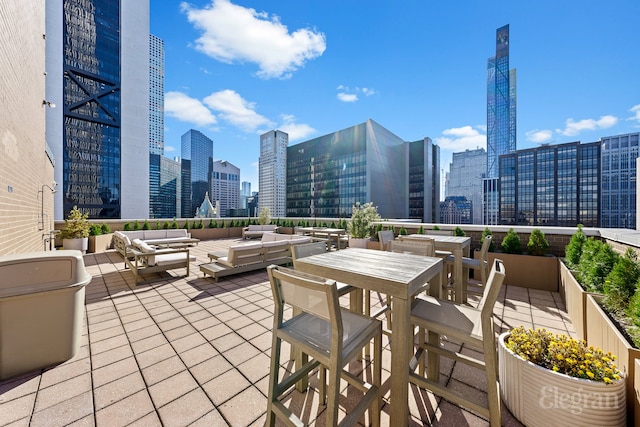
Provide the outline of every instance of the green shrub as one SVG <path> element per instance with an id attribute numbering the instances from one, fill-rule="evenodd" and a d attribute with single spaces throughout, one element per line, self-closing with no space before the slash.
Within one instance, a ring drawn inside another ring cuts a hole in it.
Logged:
<path id="1" fill-rule="evenodd" d="M 172 223 L 171 225 L 171 229 L 177 229 L 179 228 L 176 218 L 174 218 Z"/>
<path id="2" fill-rule="evenodd" d="M 487 227 L 483 230 L 480 241 L 480 245 L 482 245 L 486 236 L 492 235 L 492 234 L 491 230 Z M 492 238 L 489 247 L 489 252 L 491 252 L 495 251 L 495 243 Z"/>
<path id="3" fill-rule="evenodd" d="M 220 221 L 221 225 L 220 228 L 226 228 L 226 224 L 224 220 L 222 220 Z"/>
<path id="4" fill-rule="evenodd" d="M 506 235 L 501 244 L 501 248 L 504 253 L 511 254 L 522 254 L 522 249 L 520 239 L 516 231 L 512 228 L 510 228 Z"/>
<path id="5" fill-rule="evenodd" d="M 189 222 L 190 221 L 186 220 L 183 226 L 183 228 L 188 230 L 190 227 Z"/>
<path id="6" fill-rule="evenodd" d="M 417 234 L 425 234 L 425 231 L 423 226 L 421 224 L 417 232 Z"/>
<path id="7" fill-rule="evenodd" d="M 91 224 L 89 232 L 89 236 L 97 236 L 102 234 L 102 228 L 100 225 L 96 224 Z"/>
<path id="8" fill-rule="evenodd" d="M 131 231 L 131 227 L 130 222 L 129 224 L 128 222 L 124 224 L 123 230 L 126 231 Z"/>
<path id="9" fill-rule="evenodd" d="M 572 236 L 569 243 L 565 248 L 565 258 L 567 265 L 568 269 L 576 269 L 580 260 L 581 255 L 583 246 L 587 239 L 582 229 L 583 225 L 579 223 L 578 230 Z"/>
<path id="10" fill-rule="evenodd" d="M 640 278 L 640 266 L 638 263 L 637 255 L 633 249 L 628 248 L 624 255 L 618 258 L 611 271 L 607 276 L 604 283 L 604 292 L 605 296 L 604 301 L 606 307 L 615 312 L 624 312 L 629 302 L 630 298 L 634 295 L 637 283 Z"/>
<path id="11" fill-rule="evenodd" d="M 438 225 L 434 225 L 432 229 L 435 230 L 440 230 L 440 227 Z"/>
<path id="12" fill-rule="evenodd" d="M 138 231 L 136 230 L 140 230 L 141 227 L 138 220 L 136 220 L 134 221 L 133 230 Z"/>
<path id="13" fill-rule="evenodd" d="M 544 234 L 541 230 L 537 229 L 533 229 L 530 235 L 529 240 L 527 246 L 527 250 L 529 255 L 538 256 L 544 256 L 548 254 L 549 250 L 549 244 Z"/>
<path id="14" fill-rule="evenodd" d="M 264 207 L 260 209 L 260 210 L 258 218 L 258 223 L 261 225 L 267 225 L 271 223 L 271 220 L 270 211 L 268 207 Z"/>
<path id="15" fill-rule="evenodd" d="M 150 230 L 151 228 L 149 222 L 146 220 L 145 220 L 142 227 L 143 230 Z"/>
<path id="16" fill-rule="evenodd" d="M 398 235 L 402 235 L 404 236 L 408 235 L 408 233 L 405 227 L 403 226 L 399 229 Z"/>
<path id="17" fill-rule="evenodd" d="M 73 206 L 67 217 L 65 220 L 65 224 L 60 233 L 60 237 L 63 239 L 69 239 L 84 238 L 88 237 L 91 229 L 91 226 L 88 219 L 88 213 L 82 213 L 77 206 Z"/>
<path id="18" fill-rule="evenodd" d="M 454 234 L 452 235 L 456 236 L 465 237 L 466 235 L 466 233 L 458 226 L 456 226 L 454 230 Z"/>
<path id="19" fill-rule="evenodd" d="M 579 282 L 586 287 L 587 291 L 594 292 L 603 293 L 604 289 L 604 283 L 607 276 L 611 271 L 618 257 L 609 244 L 595 239 L 592 237 L 586 240 L 582 247 L 582 253 L 578 264 L 576 276 Z"/>
<path id="20" fill-rule="evenodd" d="M 109 226 L 105 223 L 104 222 L 101 226 L 101 233 L 103 234 L 107 234 L 111 233 L 111 230 Z"/>
<path id="21" fill-rule="evenodd" d="M 170 225 L 168 221 L 165 221 L 163 224 L 162 228 L 165 229 L 165 230 L 170 228 Z"/>

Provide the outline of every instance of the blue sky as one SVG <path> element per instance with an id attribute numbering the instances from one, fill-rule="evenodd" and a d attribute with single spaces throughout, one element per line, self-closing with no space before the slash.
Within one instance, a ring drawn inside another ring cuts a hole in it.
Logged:
<path id="1" fill-rule="evenodd" d="M 407 142 L 429 137 L 441 147 L 441 169 L 448 170 L 451 153 L 486 146 L 486 60 L 495 54 L 495 29 L 510 24 L 510 67 L 517 69 L 517 149 L 528 148 L 544 143 L 592 142 L 606 136 L 640 131 L 640 32 L 638 28 L 640 0 L 575 0 L 525 2 L 483 1 L 371 0 L 366 2 L 350 0 L 282 0 L 278 1 L 206 0 L 183 1 L 151 0 L 151 32 L 165 41 L 165 156 L 180 156 L 180 136 L 193 127 L 214 140 L 214 159 L 227 160 L 241 169 L 241 180 L 251 182 L 253 191 L 258 191 L 259 134 L 276 128 L 289 133 L 290 145 L 358 124 L 371 118 Z"/>

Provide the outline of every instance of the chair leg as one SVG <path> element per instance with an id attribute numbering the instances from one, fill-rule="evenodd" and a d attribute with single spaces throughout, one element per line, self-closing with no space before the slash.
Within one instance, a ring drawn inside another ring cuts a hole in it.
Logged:
<path id="1" fill-rule="evenodd" d="M 329 379 L 328 383 L 326 416 L 325 425 L 328 426 L 337 426 L 338 424 L 337 420 L 338 416 L 339 390 L 340 384 L 341 368 L 338 363 L 331 363 L 329 370 Z"/>
<path id="2" fill-rule="evenodd" d="M 374 358 L 372 362 L 373 375 L 372 382 L 373 386 L 377 387 L 377 396 L 372 406 L 371 419 L 371 425 L 374 427 L 380 427 L 380 412 L 382 403 L 381 388 L 381 376 L 382 354 L 382 339 L 381 334 L 374 336 Z"/>
<path id="3" fill-rule="evenodd" d="M 320 365 L 319 370 L 319 398 L 322 405 L 326 405 L 327 403 L 327 390 L 326 381 L 327 377 L 326 372 L 327 371 L 325 367 Z"/>
<path id="4" fill-rule="evenodd" d="M 277 338 L 274 333 L 270 366 L 270 372 L 268 394 L 267 417 L 266 425 L 273 427 L 275 426 L 276 416 L 273 410 L 273 403 L 278 399 L 277 392 L 277 383 L 279 376 L 279 364 L 281 345 L 281 340 Z"/>
<path id="5" fill-rule="evenodd" d="M 487 386 L 487 395 L 490 418 L 490 425 L 493 427 L 500 426 L 502 422 L 501 400 L 499 392 L 499 386 L 497 376 L 497 354 L 495 349 L 493 340 L 489 340 L 491 341 L 488 345 L 484 345 L 485 363 L 485 370 Z"/>

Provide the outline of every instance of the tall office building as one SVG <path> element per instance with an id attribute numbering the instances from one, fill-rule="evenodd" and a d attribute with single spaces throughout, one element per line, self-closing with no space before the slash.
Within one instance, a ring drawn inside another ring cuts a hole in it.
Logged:
<path id="1" fill-rule="evenodd" d="M 47 96 L 60 101 L 59 107 L 47 115 L 47 135 L 55 157 L 61 160 L 56 164 L 55 176 L 61 187 L 56 194 L 55 219 L 63 219 L 75 204 L 92 218 L 145 218 L 149 212 L 149 75 L 149 0 L 52 0 L 46 2 L 47 52 Z"/>
<path id="2" fill-rule="evenodd" d="M 440 159 L 440 147 L 432 143 L 430 138 L 426 137 L 421 140 L 407 143 L 409 152 L 408 164 L 409 184 L 409 206 L 408 217 L 412 219 L 417 219 L 423 222 L 435 222 L 440 216 L 440 175 L 439 171 Z"/>
<path id="3" fill-rule="evenodd" d="M 371 119 L 367 122 L 291 146 L 287 150 L 287 177 L 286 181 L 287 205 L 287 216 L 314 217 L 350 217 L 353 204 L 358 203 L 372 202 L 377 207 L 381 216 L 388 218 L 407 218 L 409 211 L 409 148 L 411 143 L 407 143 Z M 423 156 L 415 155 L 419 160 L 432 155 L 429 141 L 418 141 L 414 146 Z M 416 177 L 415 181 L 422 181 L 425 189 L 431 187 L 431 166 L 427 165 L 420 177 Z M 261 186 L 260 197 L 262 203 L 263 192 Z"/>
<path id="4" fill-rule="evenodd" d="M 242 183 L 241 181 L 240 198 L 240 208 L 245 209 L 247 209 L 247 200 L 251 195 L 251 183 L 247 181 L 243 181 Z"/>
<path id="5" fill-rule="evenodd" d="M 149 152 L 152 154 L 164 155 L 164 41 L 156 36 L 150 34 L 149 37 L 149 138 Z"/>
<path id="6" fill-rule="evenodd" d="M 212 188 L 213 200 L 219 201 L 219 216 L 224 217 L 229 216 L 229 210 L 238 208 L 240 204 L 240 169 L 227 161 L 213 161 L 213 168 Z"/>
<path id="7" fill-rule="evenodd" d="M 588 227 L 599 227 L 600 151 L 600 142 L 583 144 L 573 142 L 557 145 L 549 145 L 517 151 L 500 157 L 500 225 L 539 226 L 558 226 L 575 227 L 578 223 Z"/>
<path id="8" fill-rule="evenodd" d="M 483 204 L 483 181 L 486 177 L 487 163 L 486 151 L 482 148 L 472 150 L 466 150 L 463 152 L 453 153 L 448 177 L 446 197 L 454 197 L 463 196 L 470 202 L 471 206 L 472 217 L 470 218 L 471 224 L 483 224 L 482 208 Z M 453 218 L 451 215 L 445 218 Z M 460 199 L 451 199 L 455 201 Z"/>
<path id="9" fill-rule="evenodd" d="M 484 198 L 483 215 L 485 224 L 496 224 L 498 211 L 497 201 L 499 156 L 514 152 L 516 148 L 516 69 L 509 70 L 509 24 L 496 30 L 496 55 L 488 59 L 487 74 L 487 182 L 483 183 Z"/>
<path id="10" fill-rule="evenodd" d="M 271 217 L 286 217 L 287 156 L 288 134 L 278 130 L 274 130 L 261 135 L 260 140 L 259 175 L 259 190 L 260 194 L 259 203 L 259 210 L 265 207 L 269 208 Z"/>
<path id="11" fill-rule="evenodd" d="M 472 202 L 464 196 L 447 196 L 444 201 L 440 203 L 440 222 L 444 224 L 472 224 L 472 217 L 473 209 Z"/>
<path id="12" fill-rule="evenodd" d="M 636 225 L 636 196 L 636 181 L 637 177 L 636 160 L 639 155 L 639 141 L 640 133 L 632 133 L 601 138 L 601 152 L 602 160 L 601 175 L 602 179 L 601 184 L 601 226 L 608 228 L 625 228 L 634 229 Z"/>
<path id="13" fill-rule="evenodd" d="M 179 217 L 181 213 L 181 163 L 158 154 L 150 154 L 150 205 L 149 218 L 168 218 Z"/>
<path id="14" fill-rule="evenodd" d="M 201 204 L 205 197 L 205 194 L 210 191 L 212 185 L 213 159 L 213 141 L 197 130 L 191 129 L 181 136 L 181 151 L 182 157 L 181 161 L 182 173 L 182 218 L 189 218 L 194 217 L 196 210 Z"/>

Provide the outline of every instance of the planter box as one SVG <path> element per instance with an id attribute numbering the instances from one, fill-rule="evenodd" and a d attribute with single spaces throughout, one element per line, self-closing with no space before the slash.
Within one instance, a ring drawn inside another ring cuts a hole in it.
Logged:
<path id="1" fill-rule="evenodd" d="M 498 350 L 498 360 L 501 396 L 506 406 L 519 421 L 530 427 L 540 426 L 567 425 L 583 426 L 587 425 L 610 426 L 625 426 L 627 412 L 625 402 L 626 398 L 625 387 L 628 380 L 623 378 L 612 384 L 571 377 L 539 366 L 521 358 L 505 347 L 505 341 L 510 333 L 506 332 L 499 337 Z"/>
<path id="2" fill-rule="evenodd" d="M 295 234 L 295 228 L 293 227 L 279 227 L 277 232 L 280 234 L 288 234 L 290 235 Z"/>
<path id="3" fill-rule="evenodd" d="M 112 243 L 113 233 L 109 233 L 101 235 L 93 236 L 89 236 L 88 245 L 88 252 L 90 253 L 103 252 L 113 247 Z"/>
<path id="4" fill-rule="evenodd" d="M 369 249 L 380 250 L 380 242 L 378 241 L 374 241 L 368 240 L 366 243 L 366 248 Z M 350 240 L 351 242 L 351 239 Z"/>
<path id="5" fill-rule="evenodd" d="M 497 258 L 503 260 L 505 268 L 506 274 L 503 285 L 516 286 L 548 291 L 558 292 L 559 287 L 558 285 L 559 279 L 558 258 L 554 256 L 537 256 L 488 252 L 488 259 L 489 265 L 493 265 L 494 260 Z"/>
<path id="6" fill-rule="evenodd" d="M 202 240 L 209 240 L 220 239 L 229 237 L 229 228 L 204 228 L 202 229 L 190 229 L 189 231 L 191 234 L 192 238 L 196 238 Z"/>
<path id="7" fill-rule="evenodd" d="M 564 301 L 567 312 L 575 328 L 578 338 L 586 340 L 587 336 L 586 333 L 587 329 L 586 304 L 588 292 L 580 285 L 573 274 L 563 262 L 559 260 L 560 276 L 559 291 Z"/>
<path id="8" fill-rule="evenodd" d="M 244 227 L 231 227 L 226 229 L 229 230 L 229 238 L 241 238 L 242 236 L 242 231 Z"/>
<path id="9" fill-rule="evenodd" d="M 586 295 L 585 315 L 588 320 L 586 327 L 586 340 L 589 345 L 596 346 L 617 356 L 616 364 L 626 377 L 627 401 L 627 408 L 628 418 L 634 421 L 633 425 L 640 426 L 640 413 L 636 412 L 635 408 L 639 405 L 638 396 L 635 391 L 636 363 L 640 356 L 640 350 L 633 347 L 633 345 L 625 338 L 599 304 L 603 300 L 603 295 L 591 294 Z"/>

